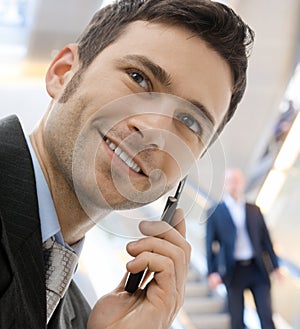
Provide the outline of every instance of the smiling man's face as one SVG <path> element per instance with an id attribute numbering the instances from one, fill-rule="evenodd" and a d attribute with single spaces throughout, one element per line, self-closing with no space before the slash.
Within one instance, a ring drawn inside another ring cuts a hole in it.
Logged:
<path id="1" fill-rule="evenodd" d="M 137 21 L 129 25 L 121 36 L 101 52 L 84 72 L 76 90 L 65 103 L 59 101 L 65 90 L 66 86 L 78 69 L 78 59 L 67 54 L 62 55 L 62 60 L 69 61 L 71 69 L 64 75 L 66 81 L 61 88 L 54 89 L 48 82 L 48 91 L 54 99 L 45 124 L 44 135 L 44 142 L 49 162 L 59 176 L 66 178 L 70 185 L 86 198 L 97 203 L 95 195 L 100 193 L 110 207 L 121 209 L 134 207 L 154 200 L 173 187 L 195 159 L 199 158 L 210 138 L 223 119 L 229 105 L 232 92 L 232 76 L 228 64 L 202 40 L 183 28 L 171 26 L 165 24 Z"/>

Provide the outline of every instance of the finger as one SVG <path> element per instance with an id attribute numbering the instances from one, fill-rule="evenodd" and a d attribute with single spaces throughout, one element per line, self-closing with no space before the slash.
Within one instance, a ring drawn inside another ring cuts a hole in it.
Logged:
<path id="1" fill-rule="evenodd" d="M 182 284 L 184 284 L 185 280 L 188 271 L 189 259 L 189 255 L 187 251 L 187 255 L 182 248 L 181 248 L 165 240 L 154 237 L 146 237 L 135 242 L 127 244 L 127 251 L 131 256 L 136 257 L 141 254 L 145 252 L 149 252 L 161 255 L 171 259 L 174 264 L 176 280 L 176 285 L 178 290 L 182 288 Z M 135 272 L 139 270 L 135 268 Z"/>
<path id="2" fill-rule="evenodd" d="M 184 299 L 184 284 L 185 280 L 179 283 L 176 279 L 176 270 L 173 262 L 170 258 L 150 252 L 144 252 L 136 257 L 134 260 L 127 264 L 127 268 L 130 272 L 134 268 L 136 272 L 147 267 L 150 272 L 154 272 L 152 280 L 147 284 L 146 295 L 150 302 L 156 305 L 163 303 L 162 306 L 167 309 L 172 308 L 177 311 L 182 306 Z"/>
<path id="3" fill-rule="evenodd" d="M 163 221 L 143 221 L 139 224 L 139 228 L 141 232 L 145 235 L 150 236 L 156 236 L 164 239 L 165 235 L 163 234 L 173 231 L 173 235 L 176 236 L 176 240 L 181 234 L 181 237 L 185 238 L 185 229 L 184 218 L 182 209 L 177 209 L 173 217 L 172 222 L 174 222 L 175 226 L 174 227 L 167 223 Z"/>
<path id="4" fill-rule="evenodd" d="M 175 217 L 176 224 L 175 228 L 171 227 L 170 225 L 165 222 L 159 221 L 158 222 L 144 221 L 140 223 L 140 229 L 143 234 L 147 236 L 152 236 L 168 241 L 176 246 L 180 247 L 185 253 L 188 264 L 190 260 L 191 249 L 190 245 L 186 240 L 184 236 L 185 234 L 185 225 L 184 220 L 181 220 L 182 216 L 182 211 L 178 209 L 178 215 L 177 212 Z"/>
<path id="5" fill-rule="evenodd" d="M 127 263 L 127 269 L 129 272 L 136 273 L 141 271 L 147 268 L 151 272 L 155 272 L 154 276 L 157 283 L 162 288 L 169 291 L 172 290 L 174 291 L 176 286 L 176 278 L 175 269 L 173 261 L 169 258 L 161 255 L 148 252 L 144 252 L 138 255 L 135 259 Z"/>
<path id="6" fill-rule="evenodd" d="M 136 293 L 144 293 L 144 295 L 150 303 L 162 311 L 167 309 L 176 312 L 182 306 L 184 298 L 184 287 L 178 290 L 177 285 L 174 264 L 171 259 L 160 255 L 149 252 L 144 253 L 139 255 L 127 265 L 127 269 L 131 272 L 131 265 L 139 269 L 147 268 L 149 272 L 151 272 L 153 276 L 151 281 L 147 283 L 146 289 L 143 290 L 139 289 Z"/>
<path id="7" fill-rule="evenodd" d="M 132 256 L 135 257 L 141 253 L 147 251 L 165 256 L 172 259 L 174 263 L 179 263 L 182 267 L 188 265 L 187 257 L 186 256 L 186 252 L 179 246 L 172 243 L 167 240 L 154 237 L 145 237 L 147 238 L 142 238 L 136 241 L 128 243 L 126 248 L 128 253 Z M 186 241 L 185 246 L 188 244 Z"/>

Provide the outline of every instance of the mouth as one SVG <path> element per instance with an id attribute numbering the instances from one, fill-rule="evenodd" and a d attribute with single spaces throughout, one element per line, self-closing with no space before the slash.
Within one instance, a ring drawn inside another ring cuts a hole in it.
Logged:
<path id="1" fill-rule="evenodd" d="M 108 146 L 120 160 L 122 160 L 129 168 L 135 172 L 140 174 L 144 174 L 142 170 L 139 166 L 133 159 L 131 156 L 118 146 L 115 144 L 110 140 L 107 137 L 103 136 L 103 139 Z"/>

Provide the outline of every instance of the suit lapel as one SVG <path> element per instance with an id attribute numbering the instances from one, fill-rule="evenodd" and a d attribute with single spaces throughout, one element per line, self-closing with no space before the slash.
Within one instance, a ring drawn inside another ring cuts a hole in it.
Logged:
<path id="1" fill-rule="evenodd" d="M 20 297 L 23 297 L 24 305 L 29 311 L 27 315 L 30 322 L 44 324 L 46 306 L 45 301 L 44 265 L 41 244 L 40 222 L 39 218 L 34 174 L 31 159 L 21 127 L 17 118 L 14 116 L 0 121 L 0 205 L 5 205 L 4 209 L 1 209 L 3 220 L 8 242 L 7 252 L 11 262 L 12 269 L 16 275 L 17 283 L 20 288 Z"/>
<path id="2" fill-rule="evenodd" d="M 236 227 L 233 220 L 230 212 L 228 208 L 225 203 L 226 202 L 222 202 L 221 205 L 222 209 L 221 207 L 223 214 L 223 222 L 225 217 L 226 221 L 226 223 L 225 224 L 227 228 L 229 224 L 231 228 L 235 231 L 234 232 L 236 231 Z"/>
<path id="3" fill-rule="evenodd" d="M 246 215 L 246 225 L 249 236 L 253 244 L 255 240 L 255 234 L 257 233 L 255 229 L 255 222 L 254 218 L 252 214 L 250 214 L 252 210 L 251 205 L 247 203 L 246 204 L 246 211 L 245 209 Z M 250 219 L 251 217 L 251 221 Z"/>

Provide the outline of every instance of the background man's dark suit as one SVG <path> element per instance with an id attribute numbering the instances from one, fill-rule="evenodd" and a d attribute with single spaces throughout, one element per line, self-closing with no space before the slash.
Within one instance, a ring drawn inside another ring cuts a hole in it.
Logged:
<path id="1" fill-rule="evenodd" d="M 229 294 L 229 307 L 233 313 L 240 313 L 242 308 L 244 308 L 243 302 L 238 295 L 241 289 L 250 282 L 251 286 L 249 287 L 257 300 L 256 306 L 262 321 L 265 321 L 265 314 L 271 312 L 271 301 L 269 297 L 270 293 L 270 285 L 269 272 L 278 267 L 278 261 L 273 249 L 269 234 L 262 215 L 258 207 L 252 204 L 246 204 L 246 225 L 252 245 L 254 253 L 254 258 L 252 262 L 249 266 L 238 266 L 234 258 L 234 250 L 237 230 L 226 204 L 222 201 L 214 211 L 209 211 L 209 217 L 207 223 L 207 229 L 206 242 L 207 256 L 208 274 L 216 272 L 220 274 Z M 217 241 L 219 250 L 216 252 L 213 247 Z M 262 328 L 273 328 L 272 323 Z M 230 305 L 231 301 L 233 305 Z"/>
<path id="2" fill-rule="evenodd" d="M 46 300 L 44 270 L 41 233 L 34 174 L 30 154 L 20 125 L 16 117 L 10 117 L 0 122 L 0 247 L 0 329 L 12 328 L 37 329 L 46 328 Z M 89 311 L 89 307 L 75 284 L 72 283 L 63 301 L 55 312 L 47 328 L 76 328 L 85 329 Z"/>
<path id="3" fill-rule="evenodd" d="M 236 233 L 236 228 L 229 212 L 224 202 L 222 202 L 217 207 L 213 213 L 210 216 L 207 222 L 207 247 L 208 273 L 219 272 L 225 281 L 229 283 L 232 277 L 235 264 L 234 253 L 234 248 Z M 269 279 L 269 272 L 274 268 L 278 268 L 278 261 L 273 249 L 269 234 L 262 215 L 258 207 L 252 204 L 246 203 L 246 222 L 248 231 L 254 251 L 255 257 L 255 261 L 260 269 L 261 273 L 267 281 Z M 211 246 L 213 241 L 218 241 L 220 246 L 220 252 L 217 254 L 213 253 Z"/>

